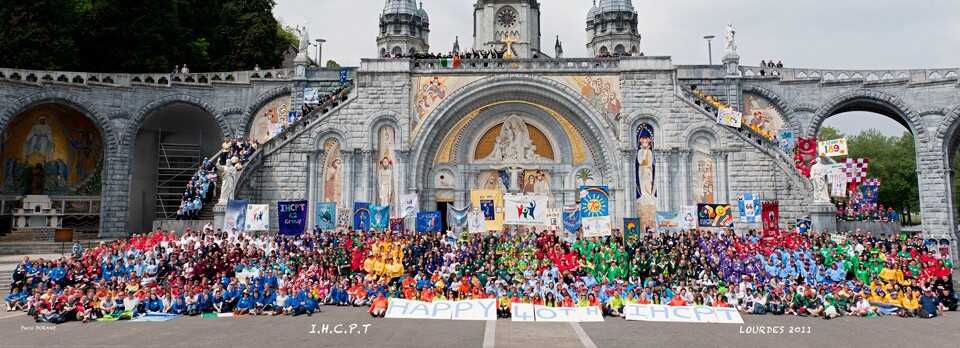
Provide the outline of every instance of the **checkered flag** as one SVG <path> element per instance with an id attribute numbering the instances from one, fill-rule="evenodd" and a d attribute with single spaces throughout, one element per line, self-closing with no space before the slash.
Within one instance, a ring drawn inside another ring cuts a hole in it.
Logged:
<path id="1" fill-rule="evenodd" d="M 848 183 L 859 183 L 863 182 L 866 178 L 869 164 L 869 159 L 849 159 L 849 157 L 843 165 L 843 171 L 847 178 Z"/>

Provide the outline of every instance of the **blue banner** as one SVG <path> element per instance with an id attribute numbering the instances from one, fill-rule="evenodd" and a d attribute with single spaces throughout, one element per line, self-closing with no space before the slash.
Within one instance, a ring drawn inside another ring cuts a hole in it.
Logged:
<path id="1" fill-rule="evenodd" d="M 581 227 L 581 219 L 579 207 L 575 205 L 571 207 L 565 207 L 562 213 L 562 217 L 564 229 L 569 233 L 575 234 L 578 233 Z"/>
<path id="2" fill-rule="evenodd" d="M 368 231 L 370 228 L 370 212 L 369 208 L 370 204 L 366 202 L 354 202 L 353 215 L 353 229 L 357 231 Z"/>
<path id="3" fill-rule="evenodd" d="M 640 239 L 641 233 L 641 224 L 639 218 L 623 218 L 623 235 L 625 240 L 632 243 Z"/>
<path id="4" fill-rule="evenodd" d="M 303 234 L 306 227 L 307 208 L 308 202 L 305 200 L 299 200 L 299 201 L 277 202 L 278 210 L 279 233 L 282 235 L 290 235 L 294 236 Z"/>
<path id="5" fill-rule="evenodd" d="M 388 229 L 390 221 L 390 205 L 370 205 L 370 228 L 376 230 L 384 230 Z"/>
<path id="6" fill-rule="evenodd" d="M 469 204 L 461 209 L 456 208 L 451 205 L 448 205 L 448 223 L 451 227 L 462 228 L 467 228 L 467 219 L 469 211 L 471 207 Z"/>
<path id="7" fill-rule="evenodd" d="M 333 230 L 336 228 L 337 218 L 337 205 L 333 202 L 323 202 L 317 204 L 315 224 L 320 230 L 325 231 Z"/>
<path id="8" fill-rule="evenodd" d="M 753 224 L 758 223 L 761 215 L 761 207 L 762 207 L 759 194 L 751 193 L 748 192 L 743 194 L 742 198 L 738 202 L 739 214 L 741 223 L 746 223 Z"/>
<path id="9" fill-rule="evenodd" d="M 229 200 L 227 204 L 224 220 L 223 230 L 229 233 L 233 230 L 242 231 L 245 225 L 245 218 L 246 208 L 249 203 L 249 200 Z"/>
<path id="10" fill-rule="evenodd" d="M 609 199 L 607 186 L 581 186 L 580 191 L 580 210 L 581 218 L 609 217 Z"/>
<path id="11" fill-rule="evenodd" d="M 417 214 L 416 223 L 416 228 L 417 232 L 442 232 L 441 219 L 441 213 L 438 211 L 433 211 L 431 212 L 421 212 Z"/>

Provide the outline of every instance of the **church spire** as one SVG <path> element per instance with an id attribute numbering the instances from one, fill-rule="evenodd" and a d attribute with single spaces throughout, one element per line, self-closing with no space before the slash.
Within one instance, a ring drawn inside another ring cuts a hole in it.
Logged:
<path id="1" fill-rule="evenodd" d="M 558 58 L 563 58 L 563 53 L 562 44 L 560 40 L 559 39 L 559 35 L 556 36 L 555 51 L 555 57 Z"/>
<path id="2" fill-rule="evenodd" d="M 453 52 L 460 52 L 459 36 L 456 36 L 455 41 L 453 47 Z"/>

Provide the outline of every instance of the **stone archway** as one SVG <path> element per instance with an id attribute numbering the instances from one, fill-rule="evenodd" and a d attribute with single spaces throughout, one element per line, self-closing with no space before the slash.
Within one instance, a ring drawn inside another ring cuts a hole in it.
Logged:
<path id="1" fill-rule="evenodd" d="M 132 155 L 129 161 L 131 177 L 129 193 L 128 215 L 132 230 L 137 233 L 151 229 L 153 220 L 176 219 L 185 187 L 198 168 L 203 158 L 208 158 L 219 152 L 223 139 L 234 135 L 226 116 L 201 99 L 185 95 L 169 95 L 145 104 L 131 119 L 124 144 Z M 204 207 L 213 205 L 214 192 L 203 203 Z"/>
<path id="2" fill-rule="evenodd" d="M 411 152 L 410 170 L 405 187 L 423 190 L 430 179 L 435 156 L 440 149 L 442 141 L 447 135 L 464 116 L 484 106 L 508 101 L 523 102 L 545 106 L 555 110 L 581 134 L 591 145 L 590 151 L 599 174 L 610 187 L 618 206 L 614 217 L 622 217 L 626 207 L 625 190 L 629 190 L 624 172 L 617 134 L 610 121 L 605 119 L 584 103 L 578 94 L 565 85 L 550 79 L 534 77 L 506 76 L 498 76 L 478 80 L 462 88 L 442 101 L 439 106 L 422 119 L 410 147 Z"/>
<path id="3" fill-rule="evenodd" d="M 124 179 L 122 161 L 117 160 L 124 156 L 118 146 L 118 133 L 115 129 L 114 125 L 106 115 L 95 108 L 92 103 L 74 95 L 48 91 L 18 99 L 0 115 L 0 129 L 6 132 L 12 121 L 37 107 L 56 106 L 77 114 L 93 124 L 100 142 L 99 176 L 93 179 L 84 179 L 81 189 L 74 193 L 91 192 L 91 185 L 98 185 L 92 199 L 86 199 L 87 211 L 91 217 L 99 219 L 92 227 L 101 237 L 124 236 L 126 217 L 112 212 L 121 211 L 126 203 L 124 199 L 127 185 Z M 83 147 L 90 140 L 74 143 Z M 89 225 L 91 220 L 84 223 Z M 74 208 L 81 208 L 78 204 Z"/>

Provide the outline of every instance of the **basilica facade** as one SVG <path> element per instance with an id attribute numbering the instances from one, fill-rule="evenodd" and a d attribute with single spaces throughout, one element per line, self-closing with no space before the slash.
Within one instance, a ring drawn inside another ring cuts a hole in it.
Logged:
<path id="1" fill-rule="evenodd" d="M 626 218 L 637 218 L 647 227 L 656 223 L 656 212 L 678 212 L 701 203 L 734 204 L 744 193 L 779 202 L 781 226 L 787 228 L 800 219 L 827 212 L 813 201 L 815 185 L 795 165 L 794 150 L 783 146 L 779 134 L 813 138 L 826 118 L 842 112 L 861 110 L 883 114 L 902 123 L 915 135 L 923 233 L 933 238 L 956 239 L 951 163 L 960 138 L 959 69 L 867 70 L 794 69 L 740 65 L 734 27 L 725 28 L 722 65 L 675 65 L 671 58 L 646 51 L 638 27 L 638 11 L 629 0 L 598 0 L 585 16 L 588 58 L 565 57 L 560 40 L 542 34 L 540 24 L 553 8 L 534 0 L 478 0 L 473 3 L 472 45 L 468 36 L 442 46 L 431 45 L 429 9 L 411 0 L 387 0 L 380 16 L 375 50 L 355 68 L 328 70 L 311 64 L 306 54 L 299 55 L 292 69 L 215 73 L 104 74 L 0 69 L 0 125 L 4 130 L 4 188 L 0 195 L 0 210 L 7 214 L 28 191 L 38 191 L 94 220 L 100 236 L 115 237 L 150 228 L 152 221 L 170 218 L 163 188 L 171 181 L 164 160 L 180 145 L 194 143 L 190 150 L 209 157 L 218 151 L 220 139 L 246 137 L 261 144 L 223 197 L 273 205 L 280 201 L 307 200 L 310 207 L 335 202 L 347 221 L 354 201 L 398 207 L 413 195 L 421 211 L 459 209 L 470 205 L 473 190 L 549 196 L 548 208 L 557 210 L 577 203 L 581 186 L 606 186 L 610 194 L 609 211 L 615 229 Z M 343 87 L 342 98 L 298 115 L 303 105 L 315 106 L 324 93 Z M 31 190 L 29 170 L 39 164 L 46 184 Z M 458 50 L 463 56 L 427 59 L 418 54 Z M 759 224 L 735 223 L 739 230 L 759 228 Z M 735 126 L 718 115 L 739 115 Z M 209 217 L 222 216 L 224 207 L 216 205 Z M 501 54 L 484 58 L 470 55 L 483 51 Z M 277 228 L 277 211 L 271 210 L 271 228 Z M 312 211 L 306 224 L 318 224 Z"/>

